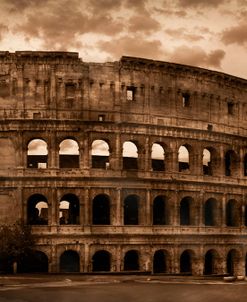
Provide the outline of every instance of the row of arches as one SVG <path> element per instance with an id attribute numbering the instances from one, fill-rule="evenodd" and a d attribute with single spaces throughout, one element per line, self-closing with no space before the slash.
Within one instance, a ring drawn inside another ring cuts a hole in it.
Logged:
<path id="1" fill-rule="evenodd" d="M 225 222 L 226 226 L 240 226 L 242 223 L 242 208 L 240 204 L 237 200 L 233 199 L 228 200 L 224 210 L 217 200 L 213 198 L 209 198 L 204 202 L 202 207 L 203 223 L 206 226 L 219 226 L 221 223 L 221 216 L 223 209 L 225 212 Z M 35 194 L 30 196 L 27 202 L 27 223 L 33 225 L 48 225 L 48 216 L 49 207 L 47 198 L 41 194 Z M 80 219 L 80 200 L 75 194 L 66 194 L 60 199 L 59 206 L 59 225 L 79 224 L 83 222 Z M 112 221 L 113 209 L 111 200 L 109 196 L 105 194 L 98 194 L 93 199 L 91 205 L 91 224 L 96 225 L 111 225 Z M 172 224 L 172 215 L 174 215 L 174 206 L 165 195 L 157 195 L 151 203 L 152 221 L 152 225 L 167 225 Z M 135 194 L 130 194 L 125 197 L 122 204 L 123 217 L 122 224 L 127 225 L 140 225 L 140 217 L 145 208 L 145 204 L 141 200 L 139 196 Z M 181 199 L 179 203 L 179 224 L 184 226 L 189 225 L 194 225 L 198 224 L 198 206 L 192 197 L 188 196 Z M 247 206 L 245 206 L 244 215 L 244 225 L 247 226 Z"/>
<path id="2" fill-rule="evenodd" d="M 123 271 L 150 271 L 154 273 L 171 273 L 171 256 L 167 250 L 160 249 L 155 251 L 151 258 L 151 266 L 147 267 L 142 267 L 140 263 L 140 252 L 137 250 L 128 250 L 123 257 L 123 265 L 121 269 Z M 47 256 L 44 252 L 36 251 L 30 255 L 23 257 L 18 264 L 18 271 L 21 273 L 48 272 L 49 268 L 48 265 L 49 261 Z M 66 250 L 60 255 L 59 262 L 59 272 L 64 273 L 81 272 L 80 263 L 80 255 L 77 251 L 71 250 Z M 113 260 L 112 254 L 108 251 L 103 249 L 98 251 L 97 251 L 92 255 L 90 271 L 95 272 L 109 272 L 114 270 L 112 264 Z M 222 274 L 222 259 L 218 252 L 214 249 L 210 249 L 205 254 L 203 258 L 203 275 L 213 275 Z M 187 249 L 182 252 L 179 257 L 179 274 L 192 275 L 195 270 L 194 266 L 197 261 L 195 254 L 193 250 Z M 232 249 L 228 251 L 228 252 L 224 261 L 225 273 L 229 275 L 237 274 L 237 271 L 240 259 L 239 251 Z M 247 274 L 247 264 L 245 270 Z M 246 255 L 246 264 L 247 262 L 247 253 Z"/>
<path id="3" fill-rule="evenodd" d="M 77 141 L 73 139 L 64 139 L 59 145 L 59 168 L 80 168 L 80 149 Z M 48 152 L 47 143 L 41 139 L 33 139 L 28 143 L 27 150 L 27 168 L 47 168 L 48 162 Z M 93 140 L 90 151 L 91 157 L 91 168 L 106 169 L 111 168 L 110 165 L 111 149 L 109 143 L 104 140 Z M 122 146 L 122 169 L 127 170 L 135 170 L 139 169 L 139 159 L 141 151 L 134 141 L 125 141 Z M 160 143 L 153 143 L 151 149 L 151 170 L 156 171 L 166 171 L 166 162 L 173 160 L 170 157 L 170 152 L 164 144 Z M 216 170 L 219 168 L 221 159 L 218 151 L 212 147 L 203 148 L 199 165 L 202 165 L 202 173 L 205 175 L 214 175 Z M 193 148 L 187 144 L 179 146 L 177 153 L 178 171 L 181 172 L 190 170 L 193 157 Z M 224 157 L 225 175 L 228 176 L 236 176 L 239 168 L 240 159 L 237 153 L 232 150 L 227 150 Z M 247 176 L 247 153 L 244 159 L 244 175 Z"/>

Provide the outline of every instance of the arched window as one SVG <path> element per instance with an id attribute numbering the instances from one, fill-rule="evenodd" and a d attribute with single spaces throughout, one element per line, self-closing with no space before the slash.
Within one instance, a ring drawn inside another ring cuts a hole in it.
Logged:
<path id="1" fill-rule="evenodd" d="M 238 169 L 239 164 L 239 160 L 237 154 L 232 150 L 228 150 L 225 155 L 225 175 L 228 176 L 238 176 L 239 172 Z"/>
<path id="2" fill-rule="evenodd" d="M 124 270 L 127 271 L 138 271 L 139 269 L 139 256 L 137 251 L 135 250 L 131 250 L 127 252 L 126 253 L 124 257 Z"/>
<path id="3" fill-rule="evenodd" d="M 229 200 L 226 205 L 226 225 L 229 226 L 239 226 L 240 224 L 241 215 L 240 214 L 240 209 L 236 200 Z"/>
<path id="4" fill-rule="evenodd" d="M 108 196 L 103 194 L 99 194 L 101 195 L 97 195 L 93 200 L 93 224 L 96 225 L 110 225 L 110 201 Z"/>
<path id="5" fill-rule="evenodd" d="M 168 224 L 167 205 L 166 197 L 164 196 L 158 196 L 154 199 L 153 204 L 153 225 L 164 225 Z"/>
<path id="6" fill-rule="evenodd" d="M 218 253 L 214 250 L 210 250 L 205 254 L 204 261 L 204 275 L 209 275 L 216 274 L 217 272 L 217 265 Z"/>
<path id="7" fill-rule="evenodd" d="M 153 272 L 156 273 L 166 273 L 167 271 L 167 252 L 163 250 L 158 250 L 154 253 L 153 262 Z"/>
<path id="8" fill-rule="evenodd" d="M 156 143 L 155 142 L 152 146 L 151 159 L 152 157 L 152 170 L 155 171 L 164 171 L 165 169 L 165 154 L 164 149 L 160 144 Z"/>
<path id="9" fill-rule="evenodd" d="M 60 272 L 64 273 L 73 272 L 79 272 L 80 270 L 80 259 L 79 255 L 76 251 L 70 250 L 66 250 L 60 257 Z"/>
<path id="10" fill-rule="evenodd" d="M 48 204 L 47 200 L 43 195 L 39 194 L 35 194 L 31 196 L 30 196 L 27 203 L 27 223 L 31 225 L 47 225 L 48 223 Z"/>
<path id="11" fill-rule="evenodd" d="M 138 169 L 138 150 L 136 146 L 133 142 L 129 141 L 125 141 L 123 145 L 123 169 L 126 170 L 134 170 Z"/>
<path id="12" fill-rule="evenodd" d="M 78 198 L 73 194 L 65 194 L 60 201 L 59 208 L 59 219 L 60 225 L 73 224 L 79 224 L 80 222 L 80 206 Z"/>
<path id="13" fill-rule="evenodd" d="M 135 195 L 130 195 L 126 197 L 124 201 L 124 225 L 138 225 L 139 223 L 139 208 L 139 197 Z"/>
<path id="14" fill-rule="evenodd" d="M 233 249 L 228 252 L 226 261 L 227 263 L 227 272 L 228 274 L 233 276 L 236 272 L 236 270 L 239 260 L 239 252 L 238 254 L 237 250 Z"/>
<path id="15" fill-rule="evenodd" d="M 204 149 L 203 152 L 203 174 L 206 175 L 212 175 L 212 168 L 211 157 L 211 153 L 208 149 Z"/>
<path id="16" fill-rule="evenodd" d="M 47 144 L 44 140 L 40 139 L 34 139 L 30 141 L 27 148 L 27 167 L 30 168 L 38 168 L 42 169 L 47 168 L 48 159 L 48 155 Z"/>
<path id="17" fill-rule="evenodd" d="M 178 156 L 179 168 L 179 172 L 186 171 L 188 171 L 190 168 L 190 158 L 189 151 L 187 147 L 188 146 L 183 145 L 182 147 L 181 145 L 178 151 Z"/>
<path id="18" fill-rule="evenodd" d="M 193 199 L 190 197 L 185 197 L 181 200 L 180 205 L 180 225 L 191 225 L 193 224 L 192 213 L 192 207 Z"/>
<path id="19" fill-rule="evenodd" d="M 98 272 L 109 271 L 111 270 L 111 254 L 108 252 L 104 250 L 100 250 L 102 251 L 98 251 L 93 255 L 92 260 L 92 269 L 94 272 Z"/>
<path id="20" fill-rule="evenodd" d="M 109 158 L 110 154 L 109 150 L 109 146 L 107 142 L 103 140 L 94 140 L 92 144 L 92 168 L 103 169 L 108 169 L 109 167 Z"/>
<path id="21" fill-rule="evenodd" d="M 59 146 L 59 167 L 62 168 L 79 168 L 80 165 L 79 160 L 80 162 L 79 153 L 79 148 L 78 144 L 75 140 L 71 139 L 66 139 L 62 141 Z"/>
<path id="22" fill-rule="evenodd" d="M 17 267 L 18 273 L 47 273 L 48 271 L 48 258 L 46 254 L 40 251 L 31 251 L 27 254 L 25 254 L 18 260 L 18 264 Z"/>
<path id="23" fill-rule="evenodd" d="M 181 254 L 180 259 L 180 273 L 187 274 L 192 274 L 192 255 L 191 251 L 187 250 L 186 250 Z"/>
<path id="24" fill-rule="evenodd" d="M 204 205 L 204 224 L 207 226 L 215 226 L 216 224 L 216 200 L 212 198 L 211 198 L 207 200 Z"/>

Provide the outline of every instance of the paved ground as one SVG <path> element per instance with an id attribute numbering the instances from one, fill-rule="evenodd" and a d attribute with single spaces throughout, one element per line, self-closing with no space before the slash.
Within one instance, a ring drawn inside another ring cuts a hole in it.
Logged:
<path id="1" fill-rule="evenodd" d="M 0 277 L 0 302 L 57 302 L 149 302 L 215 302 L 226 302 L 230 301 L 247 302 L 247 281 L 240 282 L 226 283 L 221 280 L 211 279 L 207 280 L 198 278 L 177 278 L 149 276 L 103 276 L 63 275 L 27 276 L 4 276 Z"/>

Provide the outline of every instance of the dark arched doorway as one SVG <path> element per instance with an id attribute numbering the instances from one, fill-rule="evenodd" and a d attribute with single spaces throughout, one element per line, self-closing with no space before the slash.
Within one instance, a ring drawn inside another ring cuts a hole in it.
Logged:
<path id="1" fill-rule="evenodd" d="M 211 198 L 207 200 L 204 205 L 204 222 L 205 226 L 215 226 L 216 224 L 216 200 L 212 198 Z"/>
<path id="2" fill-rule="evenodd" d="M 45 253 L 44 253 L 40 251 L 30 251 L 27 255 L 23 255 L 19 260 L 17 265 L 17 269 L 18 273 L 47 273 L 48 271 L 48 258 Z"/>
<path id="3" fill-rule="evenodd" d="M 79 200 L 76 195 L 72 194 L 65 194 L 60 201 L 59 210 L 59 219 L 60 225 L 69 224 L 79 224 L 80 222 L 80 205 Z"/>
<path id="4" fill-rule="evenodd" d="M 240 222 L 240 209 L 236 200 L 229 200 L 226 205 L 226 225 L 229 226 L 239 226 Z"/>
<path id="5" fill-rule="evenodd" d="M 111 267 L 111 256 L 109 252 L 102 250 L 100 251 L 98 251 L 93 255 L 92 260 L 92 269 L 94 272 L 109 271 L 110 271 Z"/>
<path id="6" fill-rule="evenodd" d="M 60 272 L 66 273 L 69 272 L 79 272 L 80 270 L 80 260 L 79 255 L 76 251 L 70 250 L 66 250 L 60 257 Z"/>
<path id="7" fill-rule="evenodd" d="M 139 259 L 138 252 L 134 250 L 127 251 L 124 257 L 124 270 L 127 271 L 135 271 L 139 270 Z"/>
<path id="8" fill-rule="evenodd" d="M 166 252 L 162 250 L 159 250 L 155 252 L 153 259 L 153 272 L 156 273 L 166 273 L 167 271 L 167 256 Z"/>
<path id="9" fill-rule="evenodd" d="M 237 263 L 239 259 L 238 254 L 236 250 L 230 250 L 227 255 L 227 272 L 228 274 L 233 276 L 235 273 Z"/>
<path id="10" fill-rule="evenodd" d="M 97 195 L 93 200 L 93 224 L 96 225 L 109 225 L 110 223 L 110 203 L 109 198 L 107 195 L 101 194 L 99 195 Z"/>
<path id="11" fill-rule="evenodd" d="M 164 225 L 168 224 L 167 221 L 167 205 L 166 198 L 163 196 L 158 196 L 154 199 L 153 204 L 153 225 Z"/>
<path id="12" fill-rule="evenodd" d="M 192 260 L 191 251 L 187 250 L 186 250 L 181 254 L 180 259 L 180 273 L 185 274 L 192 274 Z"/>
<path id="13" fill-rule="evenodd" d="M 213 250 L 209 250 L 205 255 L 204 262 L 204 275 L 210 275 L 215 274 L 217 273 L 216 266 L 217 256 L 218 258 L 217 252 Z"/>
<path id="14" fill-rule="evenodd" d="M 134 195 L 130 195 L 126 197 L 124 201 L 124 225 L 138 225 L 139 221 L 139 215 L 138 210 L 139 204 L 139 200 L 138 196 Z"/>
<path id="15" fill-rule="evenodd" d="M 192 225 L 191 209 L 192 199 L 191 197 L 186 197 L 182 199 L 180 203 L 180 225 Z"/>
<path id="16" fill-rule="evenodd" d="M 48 203 L 47 198 L 40 194 L 35 194 L 31 196 L 30 196 L 27 202 L 27 223 L 31 225 L 47 225 L 48 223 Z"/>

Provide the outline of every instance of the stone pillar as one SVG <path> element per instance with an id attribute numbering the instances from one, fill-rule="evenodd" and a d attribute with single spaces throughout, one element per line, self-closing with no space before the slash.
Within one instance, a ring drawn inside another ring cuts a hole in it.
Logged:
<path id="1" fill-rule="evenodd" d="M 199 226 L 203 226 L 205 225 L 204 214 L 204 191 L 201 191 L 199 195 L 198 202 L 198 212 L 199 216 L 198 223 Z"/>
<path id="2" fill-rule="evenodd" d="M 121 271 L 121 261 L 122 263 L 121 254 L 121 247 L 119 244 L 116 249 L 116 259 L 115 257 L 116 261 L 116 271 L 119 272 Z"/>
<path id="3" fill-rule="evenodd" d="M 227 198 L 226 194 L 223 194 L 222 199 L 222 209 L 221 213 L 222 213 L 221 225 L 222 227 L 226 227 L 226 208 Z"/>
<path id="4" fill-rule="evenodd" d="M 90 245 L 87 243 L 85 243 L 84 248 L 84 272 L 91 272 L 92 270 L 91 264 L 90 249 Z"/>
<path id="5" fill-rule="evenodd" d="M 57 188 L 53 188 L 52 187 L 50 196 L 51 200 L 48 200 L 49 206 L 49 214 L 48 223 L 52 225 L 53 226 L 55 226 L 59 224 L 59 201 L 57 199 Z"/>
<path id="6" fill-rule="evenodd" d="M 167 164 L 168 164 L 168 171 L 171 172 L 177 173 L 179 171 L 178 156 L 178 152 L 177 145 L 176 141 L 171 141 L 170 144 L 170 150 L 171 150 L 168 154 L 169 160 Z"/>
<path id="7" fill-rule="evenodd" d="M 146 137 L 145 141 L 145 145 L 144 162 L 144 167 L 143 167 L 145 172 L 151 171 L 152 165 L 151 151 L 150 146 L 150 142 L 149 137 Z"/>
<path id="8" fill-rule="evenodd" d="M 57 146 L 56 134 L 53 132 L 51 132 L 49 136 L 48 149 L 48 168 L 58 168 L 59 166 L 59 159 L 58 161 L 59 155 L 59 146 Z"/>
<path id="9" fill-rule="evenodd" d="M 87 170 L 91 167 L 91 146 L 89 146 L 89 142 L 88 133 L 85 133 L 85 135 L 83 139 L 83 149 L 82 160 L 81 158 L 82 163 L 81 163 L 83 168 Z"/>
<path id="10" fill-rule="evenodd" d="M 91 218 L 90 220 L 91 214 L 91 210 L 89 198 L 89 188 L 85 188 L 84 191 L 84 225 L 90 225 L 91 223 Z"/>
<path id="11" fill-rule="evenodd" d="M 220 146 L 220 156 L 219 171 L 219 175 L 221 176 L 225 176 L 225 153 L 224 146 Z"/>
<path id="12" fill-rule="evenodd" d="M 171 256 L 172 261 L 171 264 L 171 273 L 175 274 L 179 274 L 180 272 L 180 252 L 178 246 L 175 246 L 174 244 L 173 251 L 173 252 Z"/>
<path id="13" fill-rule="evenodd" d="M 146 219 L 145 224 L 149 226 L 152 225 L 152 213 L 151 198 L 151 194 L 150 189 L 147 189 L 146 192 Z"/>
<path id="14" fill-rule="evenodd" d="M 122 168 L 122 151 L 121 142 L 120 133 L 116 133 L 115 142 L 115 146 L 113 151 L 112 149 L 112 152 L 110 160 L 110 169 L 117 170 L 121 170 Z"/>
<path id="15" fill-rule="evenodd" d="M 48 269 L 49 273 L 58 273 L 59 271 L 59 258 L 57 254 L 57 246 L 55 245 L 51 245 L 51 250 L 49 262 L 49 266 Z"/>
<path id="16" fill-rule="evenodd" d="M 194 150 L 194 155 L 193 153 L 192 159 L 190 165 L 190 170 L 192 174 L 198 175 L 202 176 L 203 174 L 203 155 L 201 149 L 197 150 Z"/>
<path id="17" fill-rule="evenodd" d="M 122 221 L 122 213 L 121 208 L 122 210 L 121 203 L 121 190 L 120 188 L 116 188 L 115 197 L 116 195 L 115 202 L 115 220 L 113 224 L 119 226 L 123 224 Z"/>
<path id="18" fill-rule="evenodd" d="M 179 191 L 174 191 L 173 197 L 174 195 L 173 202 L 173 206 L 172 204 L 173 212 L 172 210 L 173 214 L 172 221 L 171 220 L 172 225 L 177 226 L 181 225 L 180 224 L 180 206 Z"/>

